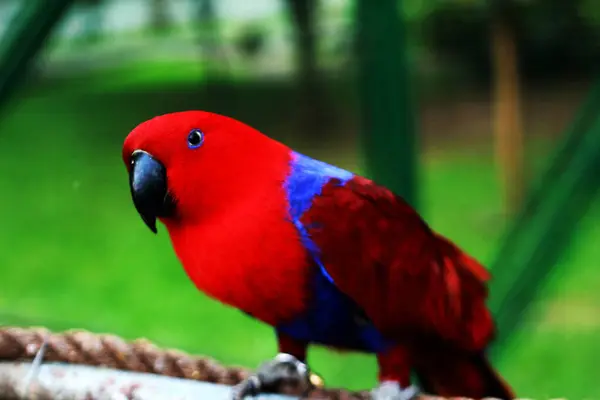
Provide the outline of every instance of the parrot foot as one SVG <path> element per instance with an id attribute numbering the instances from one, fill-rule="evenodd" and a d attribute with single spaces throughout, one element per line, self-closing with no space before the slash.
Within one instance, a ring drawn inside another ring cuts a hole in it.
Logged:
<path id="1" fill-rule="evenodd" d="M 312 388 L 311 375 L 307 366 L 292 355 L 284 353 L 280 353 L 273 359 L 262 364 L 258 369 L 256 373 L 233 388 L 233 400 L 241 400 L 248 396 L 256 396 L 261 393 L 279 393 L 293 395 L 302 395 Z"/>
<path id="2" fill-rule="evenodd" d="M 373 400 L 414 400 L 418 398 L 419 392 L 416 386 L 412 385 L 404 389 L 400 385 L 398 382 L 386 381 L 381 383 L 377 388 L 373 389 L 371 393 Z"/>

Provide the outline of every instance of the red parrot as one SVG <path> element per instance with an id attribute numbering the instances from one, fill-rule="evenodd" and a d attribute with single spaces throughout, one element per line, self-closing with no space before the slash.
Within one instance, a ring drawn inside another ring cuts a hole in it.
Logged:
<path id="1" fill-rule="evenodd" d="M 158 116 L 135 126 L 124 142 L 122 156 L 127 166 L 133 204 L 148 227 L 156 234 L 156 218 L 165 225 L 175 251 L 188 276 L 199 289 L 212 297 L 274 327 L 281 353 L 233 391 L 236 398 L 273 390 L 283 383 L 306 382 L 309 371 L 305 362 L 307 345 L 318 344 L 335 349 L 369 352 L 377 356 L 379 385 L 372 392 L 375 399 L 411 400 L 418 392 L 411 382 L 411 371 L 417 374 L 423 391 L 443 396 L 514 398 L 512 391 L 490 365 L 484 352 L 495 334 L 494 322 L 486 306 L 488 271 L 447 239 L 434 232 L 401 197 L 361 176 L 300 154 L 243 123 L 221 115 L 200 111 L 187 111 Z"/>

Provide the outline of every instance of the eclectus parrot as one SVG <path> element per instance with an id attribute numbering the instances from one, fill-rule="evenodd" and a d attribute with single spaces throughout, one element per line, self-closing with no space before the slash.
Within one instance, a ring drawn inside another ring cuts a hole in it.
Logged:
<path id="1" fill-rule="evenodd" d="M 514 398 L 511 389 L 489 364 L 484 351 L 495 334 L 494 322 L 486 306 L 488 271 L 447 239 L 434 232 L 401 197 L 363 177 L 299 153 L 235 119 L 204 111 L 187 111 L 158 116 L 138 125 L 125 139 L 122 156 L 127 166 L 133 203 L 147 226 L 156 233 L 156 218 L 166 226 L 175 252 L 189 277 L 202 292 L 275 328 L 280 354 L 233 390 L 236 398 L 275 390 L 283 385 L 301 385 L 309 381 L 309 370 L 305 362 L 307 345 L 318 344 L 335 349 L 372 353 L 377 356 L 379 385 L 371 391 L 375 399 L 409 400 L 418 393 L 411 381 L 411 371 L 417 374 L 423 391 L 443 396 Z"/>

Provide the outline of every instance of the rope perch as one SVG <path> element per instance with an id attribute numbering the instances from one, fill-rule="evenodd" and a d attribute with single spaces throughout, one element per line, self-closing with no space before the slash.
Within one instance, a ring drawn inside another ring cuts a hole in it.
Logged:
<path id="1" fill-rule="evenodd" d="M 177 350 L 159 348 L 146 339 L 139 339 L 129 342 L 114 335 L 104 334 L 95 334 L 81 330 L 72 330 L 60 333 L 53 333 L 45 328 L 0 327 L 0 361 L 32 361 L 43 344 L 46 343 L 44 361 L 103 367 L 126 371 L 147 373 L 226 385 L 235 385 L 249 376 L 251 371 L 241 367 L 225 367 L 211 358 L 200 356 L 193 356 Z M 315 389 L 308 395 L 308 399 L 369 399 L 368 392 L 351 392 L 344 390 Z"/>

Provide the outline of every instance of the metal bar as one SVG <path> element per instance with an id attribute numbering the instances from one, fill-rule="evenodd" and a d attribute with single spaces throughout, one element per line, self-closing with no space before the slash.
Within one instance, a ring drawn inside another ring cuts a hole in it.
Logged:
<path id="1" fill-rule="evenodd" d="M 563 142 L 557 146 L 557 151 L 552 162 L 534 185 L 534 189 L 530 192 L 527 200 L 518 216 L 517 221 L 521 221 L 514 224 L 506 236 L 511 237 L 520 231 L 523 224 L 540 206 L 545 201 L 546 193 L 543 189 L 552 185 L 556 177 L 565 167 L 569 163 L 573 153 L 575 152 L 583 138 L 594 123 L 597 117 L 598 104 L 600 104 L 600 77 L 594 84 L 588 96 L 578 111 L 572 123 L 563 136 Z M 509 249 L 503 249 L 499 253 L 508 253 Z M 511 246 L 510 242 L 505 242 L 503 247 Z"/>
<path id="2" fill-rule="evenodd" d="M 73 2 L 73 0 L 29 0 L 21 2 L 21 8 L 18 14 L 12 21 L 6 33 L 0 42 L 0 108 L 4 105 L 15 91 L 25 76 L 31 63 L 42 48 L 47 38 Z"/>
<path id="3" fill-rule="evenodd" d="M 56 400 L 89 399 L 116 399 L 161 400 L 167 399 L 192 400 L 202 399 L 213 400 L 228 400 L 232 398 L 231 387 L 223 385 L 145 373 L 133 372 L 97 367 L 55 363 L 44 364 L 35 372 L 34 379 L 29 388 L 25 387 L 26 378 L 31 371 L 32 363 L 12 362 L 1 362 L 0 367 L 0 398 L 22 399 L 45 398 Z M 265 400 L 291 400 L 298 397 L 293 397 L 277 395 L 262 395 L 254 398 Z"/>
<path id="4" fill-rule="evenodd" d="M 403 19 L 396 0 L 357 0 L 357 28 L 360 98 L 360 103 L 362 118 L 362 142 L 368 176 L 402 196 L 415 207 L 417 202 L 416 184 L 417 158 L 414 111 L 411 105 L 410 78 L 406 50 L 406 33 Z"/>
<path id="5" fill-rule="evenodd" d="M 494 276 L 491 287 L 490 306 L 496 318 L 499 332 L 499 337 L 493 348 L 493 356 L 499 356 L 505 343 L 511 334 L 522 324 L 528 308 L 536 297 L 545 280 L 559 260 L 568 245 L 580 219 L 584 216 L 598 191 L 597 172 L 600 167 L 600 118 L 596 113 L 597 105 L 600 101 L 600 80 L 585 105 L 581 110 L 558 152 L 553 163 L 542 177 L 519 216 L 507 233 L 492 268 Z"/>

